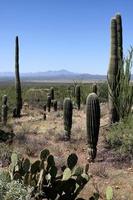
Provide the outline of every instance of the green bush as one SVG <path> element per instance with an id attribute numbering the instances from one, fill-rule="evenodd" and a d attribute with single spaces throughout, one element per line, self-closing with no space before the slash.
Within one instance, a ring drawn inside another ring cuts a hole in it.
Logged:
<path id="1" fill-rule="evenodd" d="M 114 149 L 116 150 L 114 151 L 121 153 L 119 154 L 124 155 L 130 157 L 132 160 L 133 156 L 133 125 L 132 127 L 133 121 L 133 116 L 131 116 L 119 123 L 112 125 L 109 132 L 107 136 L 107 141 L 110 147 Z"/>
<path id="2" fill-rule="evenodd" d="M 7 191 L 4 197 L 4 200 L 27 200 L 31 197 L 28 198 L 29 194 L 28 196 L 28 192 L 26 188 L 18 181 L 10 181 L 12 182 L 8 183 L 6 187 L 7 187 Z"/>
<path id="3" fill-rule="evenodd" d="M 0 174 L 0 200 L 28 200 L 29 198 L 28 191 L 20 182 L 16 181 L 11 181 L 10 175 L 8 171 L 1 171 Z"/>

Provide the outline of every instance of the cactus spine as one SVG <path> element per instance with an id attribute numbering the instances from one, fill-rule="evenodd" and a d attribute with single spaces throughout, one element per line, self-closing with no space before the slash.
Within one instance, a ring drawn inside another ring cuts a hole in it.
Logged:
<path id="1" fill-rule="evenodd" d="M 72 123 L 72 113 L 73 109 L 72 102 L 70 98 L 65 98 L 63 104 L 63 112 L 64 124 L 65 140 L 70 140 L 71 133 Z"/>
<path id="2" fill-rule="evenodd" d="M 116 104 L 118 93 L 119 75 L 118 63 L 118 59 L 117 36 L 117 25 L 116 20 L 114 17 L 111 21 L 111 51 L 109 67 L 108 72 L 107 79 L 108 77 L 108 82 L 109 100 L 109 112 L 110 124 L 119 121 L 119 117 L 118 110 L 116 106 Z"/>
<path id="3" fill-rule="evenodd" d="M 79 111 L 80 109 L 80 86 L 78 85 L 76 85 L 75 92 L 76 102 L 78 109 Z"/>
<path id="4" fill-rule="evenodd" d="M 7 97 L 8 96 L 4 95 L 2 101 L 3 105 L 2 103 L 2 115 L 1 113 L 2 118 L 2 122 L 4 126 L 6 126 L 8 113 L 7 99 Z"/>
<path id="5" fill-rule="evenodd" d="M 47 109 L 49 113 L 51 109 L 51 96 L 49 94 L 47 97 Z"/>
<path id="6" fill-rule="evenodd" d="M 16 88 L 16 117 L 20 117 L 20 113 L 22 108 L 22 102 L 21 89 L 21 85 L 19 71 L 19 43 L 18 36 L 16 36 L 16 40 L 15 53 L 15 72 L 16 80 L 15 84 Z"/>
<path id="7" fill-rule="evenodd" d="M 94 93 L 90 93 L 87 98 L 86 103 L 86 124 L 87 134 L 88 150 L 89 158 L 87 158 L 91 161 L 95 161 L 94 160 L 96 156 L 97 150 L 97 145 L 99 133 L 100 121 L 100 106 L 98 96 Z"/>

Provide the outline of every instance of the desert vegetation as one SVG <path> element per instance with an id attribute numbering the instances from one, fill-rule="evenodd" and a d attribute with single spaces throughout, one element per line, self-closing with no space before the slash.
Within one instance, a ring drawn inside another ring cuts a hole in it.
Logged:
<path id="1" fill-rule="evenodd" d="M 133 165 L 133 116 L 132 112 L 133 100 L 133 86 L 131 80 L 131 72 L 133 53 L 132 46 L 127 56 L 123 57 L 122 22 L 121 14 L 117 14 L 111 21 L 111 45 L 110 60 L 107 75 L 107 81 L 94 83 L 86 83 L 78 81 L 71 83 L 26 83 L 22 81 L 19 72 L 19 41 L 17 36 L 15 42 L 15 87 L 13 82 L 1 82 L 0 89 L 0 104 L 1 108 L 0 119 L 0 200 L 42 200 L 46 199 L 51 200 L 96 200 L 100 199 L 111 200 L 133 200 Z"/>

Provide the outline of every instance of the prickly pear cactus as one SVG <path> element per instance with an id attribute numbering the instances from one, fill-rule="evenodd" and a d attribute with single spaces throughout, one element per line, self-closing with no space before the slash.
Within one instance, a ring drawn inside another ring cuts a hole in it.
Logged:
<path id="1" fill-rule="evenodd" d="M 69 155 L 67 161 L 66 166 L 62 167 L 62 168 L 58 174 L 58 169 L 55 164 L 56 164 L 54 156 L 50 153 L 48 149 L 45 149 L 41 151 L 40 156 L 40 160 L 37 160 L 33 163 L 31 165 L 29 159 L 24 159 L 20 160 L 15 152 L 12 156 L 11 159 L 11 165 L 10 167 L 12 172 L 11 174 L 13 179 L 18 180 L 24 183 L 25 186 L 31 186 L 32 188 L 31 196 L 36 200 L 49 199 L 57 200 L 61 200 L 76 199 L 76 198 L 85 185 L 89 180 L 88 170 L 88 166 L 86 164 L 85 168 L 78 166 L 77 165 L 78 159 L 77 155 L 73 153 Z"/>
<path id="2" fill-rule="evenodd" d="M 78 109 L 79 111 L 80 109 L 80 86 L 78 85 L 76 85 L 75 92 L 76 102 Z"/>
<path id="3" fill-rule="evenodd" d="M 64 132 L 65 140 L 70 140 L 71 133 L 72 123 L 72 117 L 73 109 L 72 102 L 70 98 L 65 98 L 63 104 L 63 111 L 64 125 Z"/>
<path id="4" fill-rule="evenodd" d="M 87 98 L 86 103 L 86 127 L 87 135 L 88 151 L 88 156 L 89 154 L 88 160 L 93 161 L 96 157 L 97 149 L 97 145 L 99 133 L 100 121 L 100 108 L 98 96 L 94 93 L 90 93 Z"/>

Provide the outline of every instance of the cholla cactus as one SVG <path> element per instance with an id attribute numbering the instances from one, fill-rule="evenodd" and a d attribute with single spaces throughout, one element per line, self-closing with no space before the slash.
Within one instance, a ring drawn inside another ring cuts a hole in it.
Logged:
<path id="1" fill-rule="evenodd" d="M 65 140 L 70 140 L 71 133 L 72 123 L 72 113 L 73 109 L 72 102 L 70 98 L 65 98 L 63 104 L 63 110 L 64 124 L 65 138 Z"/>
<path id="2" fill-rule="evenodd" d="M 75 92 L 76 102 L 78 109 L 79 111 L 80 109 L 80 86 L 78 85 L 76 85 Z"/>
<path id="3" fill-rule="evenodd" d="M 95 161 L 94 160 L 96 156 L 97 150 L 97 145 L 99 133 L 100 121 L 100 106 L 98 96 L 94 93 L 90 93 L 87 98 L 86 103 L 86 124 L 87 134 L 88 150 L 89 158 L 87 158 L 91 161 Z"/>
<path id="4" fill-rule="evenodd" d="M 4 95 L 2 101 L 3 105 L 2 103 L 2 114 L 1 112 L 2 122 L 5 127 L 7 123 L 8 112 L 7 99 L 7 95 Z"/>
<path id="5" fill-rule="evenodd" d="M 16 82 L 15 81 L 16 89 L 16 117 L 20 117 L 20 115 L 22 107 L 22 100 L 21 89 L 21 85 L 19 71 L 19 44 L 18 35 L 16 38 L 15 54 L 15 68 Z"/>

